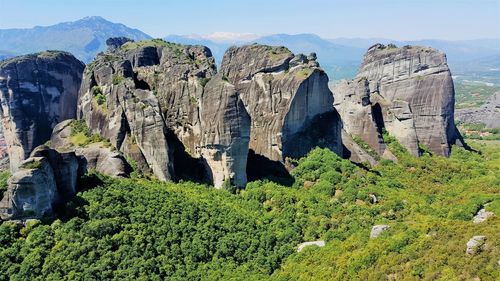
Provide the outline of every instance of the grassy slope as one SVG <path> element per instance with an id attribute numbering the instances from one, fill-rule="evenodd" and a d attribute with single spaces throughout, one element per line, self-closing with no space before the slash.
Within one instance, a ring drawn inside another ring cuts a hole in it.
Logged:
<path id="1" fill-rule="evenodd" d="M 500 147 L 479 141 L 473 146 L 481 151 L 481 155 L 455 148 L 451 159 L 427 156 L 418 159 L 399 151 L 400 164 L 386 162 L 370 171 L 363 170 L 327 150 L 316 149 L 292 172 L 297 182 L 291 188 L 268 182 L 252 182 L 245 190 L 235 194 L 191 183 L 168 184 L 136 179 L 119 181 L 108 179 L 99 187 L 80 192 L 77 198 L 68 204 L 60 220 L 18 229 L 8 223 L 0 226 L 0 280 L 81 280 L 85 279 L 146 280 L 161 280 L 167 278 L 174 280 L 383 280 L 391 273 L 399 279 L 464 280 L 478 276 L 483 280 L 498 280 L 499 241 L 498 232 L 500 208 Z M 474 257 L 465 256 L 465 244 L 474 235 L 487 235 L 488 249 Z M 482 205 L 489 202 L 488 208 L 498 215 L 479 225 L 470 222 L 474 214 Z M 309 247 L 300 253 L 294 251 L 298 243 L 316 239 L 327 240 L 324 248 Z M 376 239 L 368 239 L 371 226 L 381 223 L 389 224 L 391 229 Z M 378 196 L 379 204 L 369 204 L 369 193 Z M 303 187 L 306 180 L 316 183 L 308 189 Z M 342 196 L 334 196 L 336 190 L 343 190 Z"/>

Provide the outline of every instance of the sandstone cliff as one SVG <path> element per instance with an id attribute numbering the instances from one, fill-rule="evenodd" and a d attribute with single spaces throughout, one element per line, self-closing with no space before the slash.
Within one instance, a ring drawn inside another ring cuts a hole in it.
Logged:
<path id="1" fill-rule="evenodd" d="M 342 118 L 344 128 L 349 135 L 359 137 L 381 155 L 384 153 L 385 147 L 381 135 L 385 131 L 392 135 L 414 155 L 419 155 L 419 145 L 425 145 L 433 152 L 440 155 L 448 156 L 452 144 L 462 144 L 461 138 L 454 124 L 454 90 L 452 78 L 444 54 L 434 49 L 425 47 L 409 46 L 400 48 L 378 44 L 371 47 L 365 55 L 364 60 L 356 77 L 353 81 L 343 81 L 334 87 L 335 105 Z"/>
<path id="2" fill-rule="evenodd" d="M 76 136 L 83 133 L 74 131 L 78 122 L 74 120 L 66 120 L 55 126 L 49 145 L 41 145 L 34 149 L 29 157 L 21 163 L 17 170 L 13 173 L 8 183 L 8 188 L 0 202 L 0 220 L 31 217 L 39 218 L 43 216 L 52 215 L 54 206 L 65 202 L 76 194 L 78 180 L 89 171 L 96 171 L 102 174 L 114 177 L 128 177 L 131 172 L 131 168 L 122 154 L 112 148 L 104 140 L 85 143 L 75 143 Z"/>
<path id="3" fill-rule="evenodd" d="M 227 50 L 221 65 L 220 73 L 216 79 L 224 79 L 233 86 L 250 117 L 250 137 L 249 148 L 251 152 L 249 162 L 251 173 L 255 172 L 259 175 L 266 173 L 273 173 L 272 166 L 282 170 L 286 167 L 286 158 L 298 158 L 303 156 L 316 146 L 327 147 L 339 154 L 342 154 L 340 118 L 333 107 L 333 97 L 328 87 L 328 77 L 316 61 L 316 55 L 305 56 L 301 54 L 295 55 L 284 47 L 273 47 L 255 44 L 241 47 L 233 47 Z M 263 167 L 266 171 L 253 171 Z M 276 165 L 265 165 L 272 162 Z"/>
<path id="4" fill-rule="evenodd" d="M 201 46 L 183 46 L 158 40 L 139 42 L 128 42 L 105 53 L 99 55 L 85 70 L 78 106 L 78 117 L 86 121 L 91 130 L 109 139 L 115 147 L 127 153 L 137 162 L 146 163 L 156 177 L 162 180 L 175 180 L 173 152 L 175 142 L 183 145 L 181 149 L 195 155 L 196 142 L 200 137 L 199 103 L 205 83 L 215 72 L 215 63 L 208 49 Z"/>
<path id="5" fill-rule="evenodd" d="M 64 120 L 76 117 L 76 107 L 78 95 L 84 64 L 68 53 L 52 51 L 48 51 L 36 54 L 18 57 L 0 62 L 0 111 L 5 139 L 10 160 L 11 170 L 15 171 L 23 160 L 27 158 L 33 149 L 49 140 L 53 129 L 56 124 Z"/>
<path id="6" fill-rule="evenodd" d="M 139 162 L 146 163 L 156 177 L 163 180 L 180 178 L 189 169 L 217 186 L 228 181 L 237 186 L 245 186 L 247 179 L 247 157 L 250 149 L 252 153 L 283 166 L 287 157 L 297 158 L 304 155 L 315 146 L 329 147 L 341 154 L 340 121 L 333 107 L 333 97 L 327 86 L 329 77 L 319 67 L 315 56 L 294 55 L 285 48 L 254 45 L 228 49 L 223 60 L 220 73 L 216 73 L 215 61 L 206 47 L 177 45 L 158 40 L 139 42 L 127 42 L 99 56 L 85 70 L 78 107 L 78 117 L 84 120 L 93 131 L 111 140 L 112 144 Z M 132 155 L 129 151 L 141 151 Z"/>

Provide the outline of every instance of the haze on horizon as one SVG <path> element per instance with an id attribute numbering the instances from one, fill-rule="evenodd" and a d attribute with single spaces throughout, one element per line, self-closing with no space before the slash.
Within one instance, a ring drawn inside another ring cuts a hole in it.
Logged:
<path id="1" fill-rule="evenodd" d="M 370 0 L 328 1 L 316 0 L 302 1 L 296 0 L 280 1 L 258 0 L 247 2 L 228 0 L 217 0 L 208 2 L 189 0 L 174 2 L 155 0 L 144 0 L 139 3 L 132 0 L 90 0 L 84 1 L 70 0 L 62 2 L 57 0 L 20 0 L 14 1 L 0 0 L 0 10 L 4 12 L 0 21 L 0 29 L 53 25 L 62 22 L 73 21 L 88 16 L 101 16 L 108 20 L 139 29 L 155 37 L 162 37 L 172 34 L 214 34 L 237 37 L 241 34 L 247 36 L 280 33 L 296 34 L 301 33 L 313 33 L 325 38 L 388 38 L 396 40 L 440 39 L 447 40 L 461 40 L 487 38 L 500 38 L 500 0 L 412 0 L 408 1 L 394 0 Z"/>

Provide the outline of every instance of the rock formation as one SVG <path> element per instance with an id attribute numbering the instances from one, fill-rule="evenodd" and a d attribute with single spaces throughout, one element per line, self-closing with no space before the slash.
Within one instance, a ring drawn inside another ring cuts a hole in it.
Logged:
<path id="1" fill-rule="evenodd" d="M 300 244 L 299 245 L 297 248 L 297 252 L 300 252 L 306 247 L 312 246 L 323 247 L 325 246 L 325 241 L 323 240 L 316 240 L 318 241 L 314 241 L 304 242 Z"/>
<path id="2" fill-rule="evenodd" d="M 77 180 L 91 170 L 114 177 L 127 177 L 132 170 L 121 153 L 102 143 L 98 142 L 80 146 L 72 143 L 71 138 L 74 134 L 72 126 L 73 120 L 67 120 L 55 126 L 49 145 L 42 145 L 34 149 L 29 158 L 24 161 L 9 180 L 9 186 L 0 204 L 0 219 L 10 219 L 32 217 L 40 218 L 45 215 L 51 215 L 55 205 L 71 199 L 77 191 Z"/>
<path id="3" fill-rule="evenodd" d="M 357 136 L 381 155 L 385 152 L 385 145 L 381 136 L 385 130 L 393 136 L 414 155 L 419 155 L 419 145 L 425 145 L 434 153 L 445 156 L 449 155 L 451 145 L 456 143 L 461 144 L 461 138 L 454 124 L 454 90 L 452 78 L 444 54 L 432 48 L 412 46 L 407 46 L 400 48 L 391 45 L 387 46 L 376 44 L 370 48 L 365 56 L 359 72 L 353 81 L 343 81 L 334 87 L 335 105 L 342 118 L 345 131 L 351 136 Z"/>
<path id="4" fill-rule="evenodd" d="M 78 117 L 86 121 L 91 130 L 109 139 L 114 147 L 126 152 L 140 151 L 130 155 L 135 161 L 146 163 L 156 177 L 162 180 L 175 179 L 172 147 L 174 143 L 181 143 L 190 154 L 196 154 L 195 142 L 200 138 L 199 102 L 206 82 L 215 72 L 215 63 L 208 49 L 200 46 L 183 46 L 158 40 L 139 42 L 129 42 L 118 48 L 100 55 L 85 70 L 78 107 Z M 177 139 L 170 142 L 169 138 Z"/>
<path id="5" fill-rule="evenodd" d="M 57 193 L 53 169 L 46 158 L 40 157 L 33 157 L 24 161 L 16 173 L 15 172 L 9 180 L 9 187 L 0 203 L 0 219 L 6 219 L 15 218 L 21 216 L 29 216 L 40 217 L 52 212 L 53 203 L 56 199 Z"/>
<path id="6" fill-rule="evenodd" d="M 269 167 L 266 163 L 273 163 L 277 166 L 285 166 L 287 158 L 298 158 L 303 156 L 316 146 L 327 147 L 339 154 L 342 154 L 340 119 L 336 111 L 332 108 L 333 98 L 328 86 L 328 77 L 316 61 L 316 55 L 305 56 L 301 54 L 295 55 L 283 47 L 272 47 L 255 44 L 241 47 L 232 47 L 226 53 L 222 62 L 220 72 L 214 80 L 223 79 L 233 86 L 246 109 L 251 121 L 249 147 L 250 151 L 249 168 L 253 169 L 264 168 L 269 174 Z"/>
<path id="7" fill-rule="evenodd" d="M 472 124 L 485 124 L 485 128 L 500 128 L 500 91 L 491 96 L 487 103 L 483 105 L 479 108 L 471 108 L 457 109 L 455 113 L 455 119 L 463 123 Z"/>
<path id="8" fill-rule="evenodd" d="M 214 60 L 206 46 L 183 46 L 158 40 L 140 42 L 128 42 L 99 56 L 85 70 L 79 102 L 78 117 L 86 121 L 91 130 L 109 139 L 114 146 L 148 167 L 156 177 L 162 180 L 182 178 L 181 173 L 187 170 L 204 170 L 200 173 L 218 187 L 227 181 L 238 186 L 245 186 L 247 179 L 247 158 L 249 153 L 283 166 L 287 157 L 297 158 L 304 155 L 315 146 L 328 147 L 341 154 L 340 120 L 332 106 L 333 98 L 327 86 L 328 77 L 319 67 L 315 56 L 294 55 L 285 48 L 254 45 L 228 49 L 223 60 L 220 73 L 216 73 Z"/>
<path id="9" fill-rule="evenodd" d="M 466 254 L 472 256 L 473 256 L 479 253 L 484 250 L 485 245 L 487 240 L 486 236 L 474 236 L 467 242 L 466 247 Z"/>
<path id="10" fill-rule="evenodd" d="M 34 148 L 49 140 L 53 129 L 56 124 L 66 119 L 75 118 L 77 100 L 84 64 L 67 52 L 48 51 L 36 54 L 17 57 L 0 62 L 0 111 L 2 119 L 3 131 L 7 145 L 11 170 L 15 171 L 23 160 L 27 158 Z"/>
<path id="11" fill-rule="evenodd" d="M 377 225 L 373 226 L 371 231 L 370 234 L 370 238 L 376 238 L 381 235 L 384 231 L 386 231 L 390 229 L 390 226 L 386 225 Z"/>

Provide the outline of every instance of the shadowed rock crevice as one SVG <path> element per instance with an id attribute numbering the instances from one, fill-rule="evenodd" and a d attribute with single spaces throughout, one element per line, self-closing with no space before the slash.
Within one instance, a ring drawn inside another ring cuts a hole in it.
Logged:
<path id="1" fill-rule="evenodd" d="M 248 181 L 252 181 L 266 179 L 282 184 L 287 185 L 293 185 L 294 179 L 286 168 L 284 163 L 279 161 L 274 161 L 267 158 L 261 155 L 256 154 L 253 150 L 250 149 L 248 155 L 246 170 Z"/>
<path id="2" fill-rule="evenodd" d="M 185 181 L 189 181 L 206 184 L 213 184 L 213 176 L 207 162 L 204 158 L 198 158 L 194 157 L 187 152 L 186 149 L 182 143 L 172 131 L 167 132 L 167 137 L 169 145 L 170 150 L 173 151 L 173 155 L 174 164 L 173 169 L 175 173 L 175 180 L 178 181 L 184 180 Z"/>
<path id="3" fill-rule="evenodd" d="M 342 144 L 338 137 L 341 133 L 340 117 L 337 112 L 331 111 L 316 116 L 311 120 L 306 121 L 303 127 L 293 134 L 288 136 L 284 132 L 283 143 L 283 158 L 286 159 L 288 157 L 295 159 L 302 157 L 316 147 L 327 148 L 333 151 L 339 151 L 338 147 L 342 147 Z"/>

